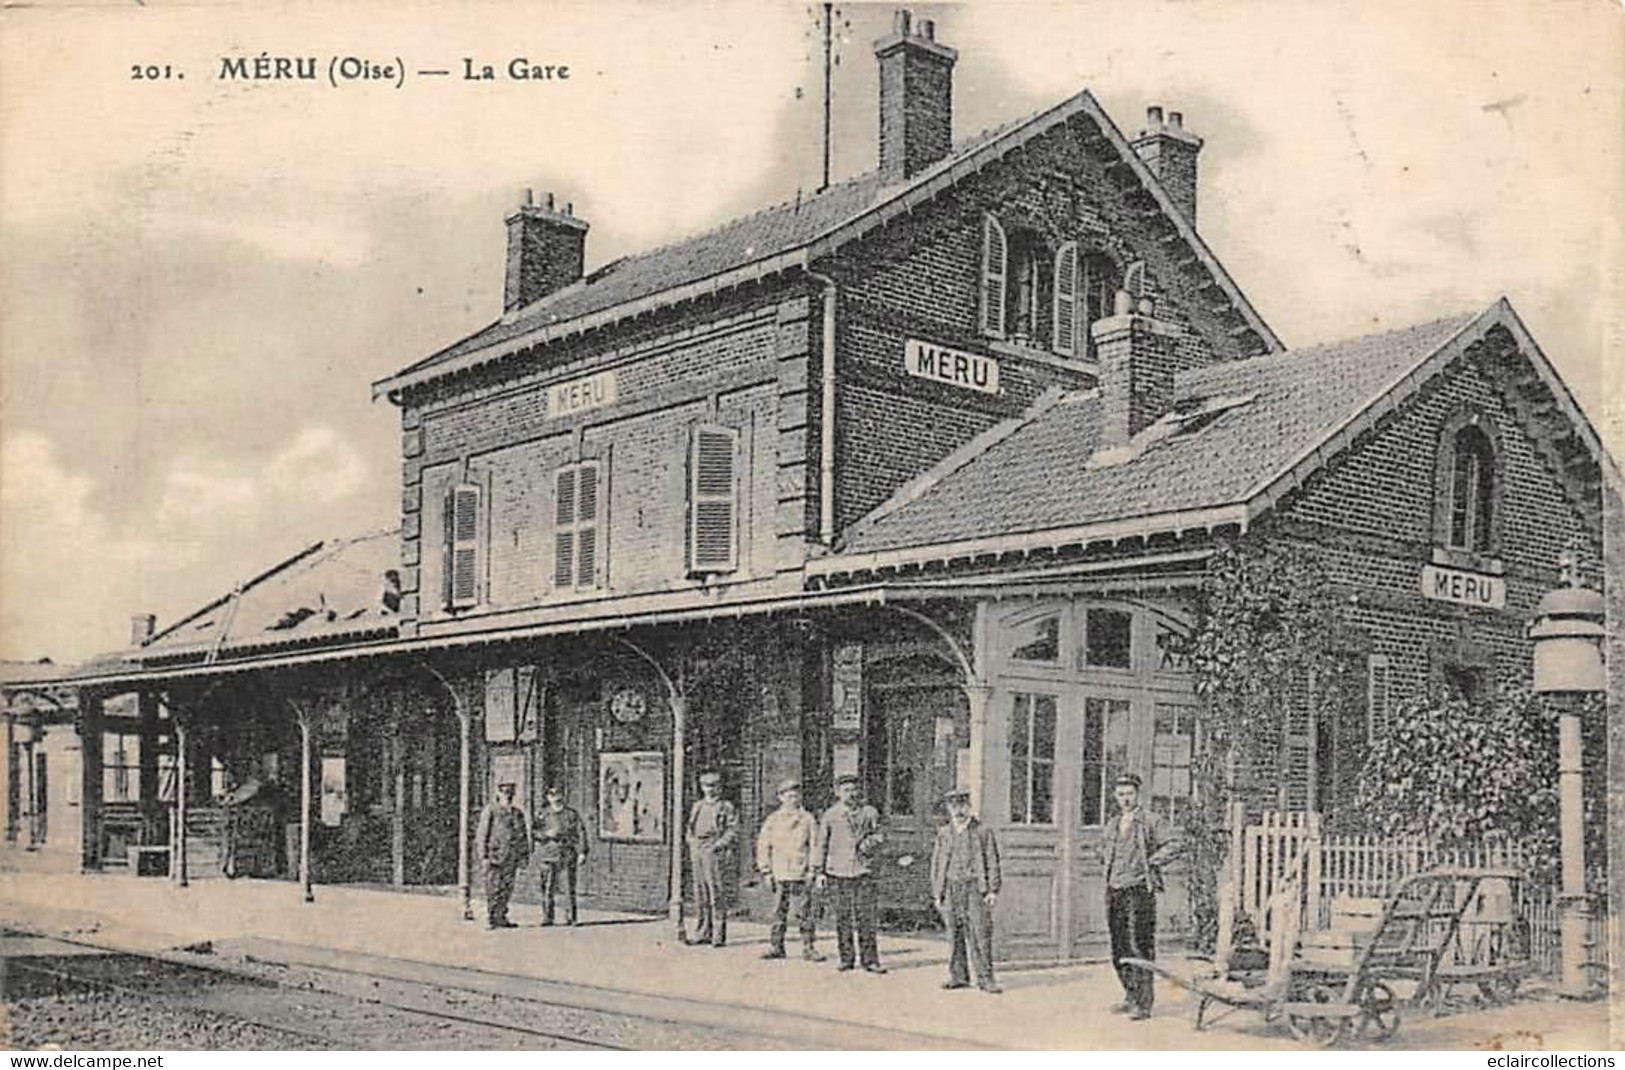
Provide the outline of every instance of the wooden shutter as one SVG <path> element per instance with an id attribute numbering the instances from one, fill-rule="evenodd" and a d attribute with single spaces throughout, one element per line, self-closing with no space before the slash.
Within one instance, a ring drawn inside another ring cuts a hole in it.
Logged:
<path id="1" fill-rule="evenodd" d="M 555 564 L 553 576 L 554 588 L 568 590 L 574 586 L 575 566 L 576 476 L 576 466 L 564 466 L 558 470 L 555 483 Z"/>
<path id="2" fill-rule="evenodd" d="M 1005 298 L 1007 282 L 1007 242 L 1003 228 L 991 214 L 984 218 L 984 238 L 982 268 L 981 307 L 981 328 L 984 333 L 999 337 L 1005 336 Z"/>
<path id="3" fill-rule="evenodd" d="M 1367 715 L 1368 741 L 1373 743 L 1385 736 L 1389 728 L 1391 697 L 1391 665 L 1387 655 L 1373 654 L 1367 658 Z"/>
<path id="4" fill-rule="evenodd" d="M 732 572 L 737 568 L 738 548 L 738 519 L 736 469 L 739 435 L 736 429 L 709 425 L 695 428 L 691 438 L 689 531 L 690 571 L 694 573 Z"/>
<path id="5" fill-rule="evenodd" d="M 588 461 L 576 466 L 576 587 L 589 588 L 596 586 L 601 555 L 599 533 L 600 473 L 598 461 Z"/>
<path id="6" fill-rule="evenodd" d="M 480 510 L 482 489 L 478 484 L 465 483 L 455 486 L 451 493 L 451 530 L 448 604 L 455 609 L 476 605 L 478 601 Z"/>
<path id="7" fill-rule="evenodd" d="M 1075 241 L 1062 245 L 1056 256 L 1054 269 L 1053 348 L 1057 354 L 1071 356 L 1076 354 L 1078 279 L 1078 249 Z"/>

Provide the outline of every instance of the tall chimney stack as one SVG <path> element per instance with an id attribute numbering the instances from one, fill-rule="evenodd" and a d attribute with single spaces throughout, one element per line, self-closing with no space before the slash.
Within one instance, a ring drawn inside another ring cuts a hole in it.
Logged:
<path id="1" fill-rule="evenodd" d="M 1168 111 L 1165 120 L 1162 106 L 1153 105 L 1147 108 L 1146 125 L 1132 140 L 1132 147 L 1160 182 L 1176 206 L 1194 229 L 1197 221 L 1197 159 L 1203 144 L 1202 139 L 1184 129 L 1182 112 Z"/>
<path id="2" fill-rule="evenodd" d="M 546 192 L 541 205 L 535 204 L 532 192 L 527 189 L 519 208 L 506 219 L 508 242 L 503 313 L 509 313 L 580 279 L 583 275 L 585 238 L 590 225 L 573 215 L 573 204 L 566 204 L 562 210 L 556 209 L 554 194 Z"/>
<path id="3" fill-rule="evenodd" d="M 131 615 L 130 642 L 131 647 L 144 646 L 154 637 L 156 630 L 156 618 L 154 614 L 148 613 L 141 613 Z"/>
<path id="4" fill-rule="evenodd" d="M 958 52 L 936 42 L 934 22 L 922 19 L 915 25 L 909 12 L 901 9 L 895 13 L 892 33 L 875 42 L 874 48 L 879 66 L 879 166 L 885 181 L 902 181 L 948 156 L 952 142 L 952 73 Z"/>

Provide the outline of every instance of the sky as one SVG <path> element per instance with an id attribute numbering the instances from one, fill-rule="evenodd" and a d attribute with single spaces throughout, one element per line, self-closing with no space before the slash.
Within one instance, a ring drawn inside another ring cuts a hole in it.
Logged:
<path id="1" fill-rule="evenodd" d="M 819 6 L 774 2 L 144 5 L 0 9 L 0 562 L 0 657 L 73 661 L 126 643 L 131 613 L 155 612 L 161 625 L 315 541 L 394 527 L 399 506 L 399 414 L 369 384 L 488 324 L 501 312 L 505 217 L 527 188 L 553 192 L 589 222 L 587 269 L 814 189 L 820 182 L 822 61 Z M 1616 454 L 1625 435 L 1625 17 L 1619 4 L 1593 0 L 1171 0 L 1092 0 L 1067 4 L 914 5 L 956 50 L 956 137 L 1023 116 L 1088 87 L 1130 136 L 1150 103 L 1181 111 L 1206 144 L 1200 157 L 1199 231 L 1259 311 L 1291 347 L 1484 307 L 1507 294 Z M 838 6 L 833 169 L 836 180 L 874 167 L 876 120 L 874 40 L 886 33 L 895 4 Z M 319 81 L 221 79 L 223 58 L 315 57 Z M 332 58 L 405 67 L 403 81 L 327 82 Z M 514 58 L 571 69 L 567 80 L 506 79 Z M 499 73 L 491 82 L 463 79 L 464 59 Z M 132 68 L 168 65 L 170 78 L 135 79 Z"/>

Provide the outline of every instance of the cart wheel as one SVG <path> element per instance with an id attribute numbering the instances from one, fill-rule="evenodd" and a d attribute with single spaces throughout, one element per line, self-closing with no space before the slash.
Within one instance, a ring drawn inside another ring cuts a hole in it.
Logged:
<path id="1" fill-rule="evenodd" d="M 1371 982 L 1363 989 L 1359 1001 L 1363 1014 L 1359 1026 L 1360 1034 L 1379 1040 L 1387 1039 L 1396 1033 L 1400 1024 L 1399 1002 L 1390 988 L 1384 982 Z"/>
<path id="2" fill-rule="evenodd" d="M 1286 1022 L 1293 1036 L 1301 1042 L 1308 1043 L 1320 1048 L 1330 1048 L 1341 1040 L 1347 1024 L 1346 1019 L 1339 1017 L 1316 1016 L 1289 1014 Z M 1304 1002 L 1332 1003 L 1337 1001 L 1337 995 L 1325 985 L 1314 985 L 1304 995 Z"/>
<path id="3" fill-rule="evenodd" d="M 1200 997 L 1197 1003 L 1195 1014 L 1194 1025 L 1195 1030 L 1202 1031 L 1205 1026 L 1205 1015 L 1207 1010 L 1212 1002 L 1212 998 L 1204 995 Z"/>

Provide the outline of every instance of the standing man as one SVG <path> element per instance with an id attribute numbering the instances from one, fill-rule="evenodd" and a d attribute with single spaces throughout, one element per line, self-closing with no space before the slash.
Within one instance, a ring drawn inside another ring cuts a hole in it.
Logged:
<path id="1" fill-rule="evenodd" d="M 544 927 L 555 923 L 555 897 L 560 881 L 564 883 L 567 896 L 566 907 L 566 925 L 577 925 L 577 868 L 586 861 L 588 850 L 588 841 L 584 824 L 578 812 L 565 804 L 563 786 L 555 783 L 546 791 L 547 807 L 536 823 L 537 856 L 541 863 L 541 886 L 544 898 Z"/>
<path id="2" fill-rule="evenodd" d="M 816 921 L 813 912 L 812 861 L 818 821 L 802 806 L 801 782 L 791 779 L 783 782 L 778 791 L 780 806 L 764 822 L 757 841 L 757 867 L 776 895 L 774 920 L 770 933 L 770 950 L 762 956 L 766 959 L 784 959 L 786 955 L 784 943 L 789 914 L 793 905 L 797 914 L 803 945 L 802 957 L 809 961 L 824 961 L 824 956 L 815 950 Z"/>
<path id="3" fill-rule="evenodd" d="M 699 928 L 695 937 L 688 941 L 691 945 L 709 944 L 718 948 L 725 946 L 727 934 L 727 898 L 726 875 L 732 867 L 738 828 L 737 812 L 733 804 L 721 796 L 721 775 L 714 771 L 707 771 L 698 778 L 703 796 L 693 804 L 687 823 L 685 837 L 690 854 L 693 890 Z"/>
<path id="4" fill-rule="evenodd" d="M 992 958 L 992 913 L 1003 879 L 995 835 L 971 815 L 970 792 L 962 789 L 949 792 L 944 798 L 951 820 L 939 828 L 932 852 L 932 889 L 935 902 L 947 926 L 951 948 L 950 975 L 944 989 L 968 988 L 967 950 L 980 990 L 995 994 L 1002 992 L 994 977 Z"/>
<path id="5" fill-rule="evenodd" d="M 1110 1008 L 1117 1013 L 1126 1013 L 1134 1020 L 1149 1019 L 1154 998 L 1153 977 L 1149 971 L 1123 963 L 1124 958 L 1155 960 L 1156 895 L 1162 888 L 1162 867 L 1177 854 L 1178 842 L 1167 821 L 1139 806 L 1140 776 L 1125 772 L 1115 780 L 1114 795 L 1121 814 L 1104 829 L 1101 851 L 1106 872 L 1107 912 L 1113 962 L 1125 993 L 1125 1001 Z"/>
<path id="6" fill-rule="evenodd" d="M 834 902 L 841 972 L 855 969 L 853 932 L 855 924 L 863 969 L 880 975 L 888 972 L 880 965 L 877 942 L 878 900 L 870 860 L 883 842 L 878 813 L 872 806 L 858 802 L 858 775 L 847 773 L 835 778 L 837 801 L 826 810 L 819 824 L 814 862 L 818 890 L 831 889 Z"/>
<path id="7" fill-rule="evenodd" d="M 516 927 L 508 918 L 507 911 L 517 874 L 529 857 L 531 833 L 528 815 L 514 804 L 515 783 L 504 782 L 498 785 L 497 797 L 486 804 L 480 815 L 475 846 L 475 857 L 483 864 L 487 904 L 487 929 L 511 928 Z"/>

